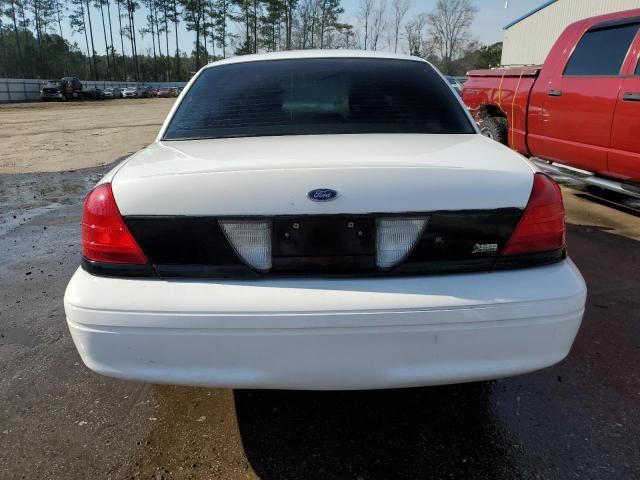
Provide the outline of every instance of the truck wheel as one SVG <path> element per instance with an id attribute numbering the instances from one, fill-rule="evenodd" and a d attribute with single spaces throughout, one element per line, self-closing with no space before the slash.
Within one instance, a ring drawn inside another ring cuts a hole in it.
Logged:
<path id="1" fill-rule="evenodd" d="M 502 117 L 487 117 L 481 121 L 480 126 L 481 134 L 498 142 L 506 145 L 508 140 L 508 123 L 506 118 Z"/>

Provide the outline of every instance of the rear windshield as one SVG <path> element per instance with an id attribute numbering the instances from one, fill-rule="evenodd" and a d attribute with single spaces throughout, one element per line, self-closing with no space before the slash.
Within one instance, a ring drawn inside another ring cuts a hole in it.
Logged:
<path id="1" fill-rule="evenodd" d="M 475 132 L 462 107 L 445 81 L 426 63 L 407 60 L 346 58 L 342 59 L 307 59 L 262 61 L 232 64 L 206 69 L 199 76 L 174 114 L 164 135 L 164 140 L 172 140 L 256 136 L 367 133 L 402 133 L 467 134 Z"/>

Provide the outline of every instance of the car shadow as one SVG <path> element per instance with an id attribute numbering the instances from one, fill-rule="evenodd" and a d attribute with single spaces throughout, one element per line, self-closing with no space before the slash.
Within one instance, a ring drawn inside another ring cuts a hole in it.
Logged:
<path id="1" fill-rule="evenodd" d="M 507 472 L 512 471 L 502 447 L 501 435 L 489 407 L 492 383 L 471 384 L 413 389 L 351 392 L 302 392 L 238 390 L 234 392 L 238 426 L 245 454 L 256 474 L 263 479 L 285 479 L 290 478 L 323 479 L 452 478 L 509 478 Z"/>

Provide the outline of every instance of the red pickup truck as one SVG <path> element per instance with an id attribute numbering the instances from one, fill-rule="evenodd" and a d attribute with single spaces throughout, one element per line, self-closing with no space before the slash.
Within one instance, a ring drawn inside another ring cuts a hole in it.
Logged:
<path id="1" fill-rule="evenodd" d="M 640 8 L 586 19 L 572 24 L 558 37 L 543 66 L 526 66 L 470 71 L 461 96 L 485 134 L 526 155 L 572 167 L 581 175 L 597 179 L 593 183 L 640 196 Z"/>

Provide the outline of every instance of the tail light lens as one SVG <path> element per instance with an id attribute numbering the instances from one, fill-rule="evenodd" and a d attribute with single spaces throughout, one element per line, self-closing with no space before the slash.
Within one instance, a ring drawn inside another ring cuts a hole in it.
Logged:
<path id="1" fill-rule="evenodd" d="M 82 253 L 84 258 L 91 261 L 105 263 L 141 265 L 149 263 L 125 224 L 115 201 L 110 183 L 105 183 L 95 188 L 86 198 L 84 204 L 82 224 L 81 228 L 82 234 Z"/>
<path id="2" fill-rule="evenodd" d="M 501 254 L 503 256 L 520 255 L 538 253 L 561 249 L 565 247 L 565 216 L 561 190 L 557 184 L 547 175 L 540 173 L 535 173 L 532 192 L 526 208 L 517 226 Z"/>

